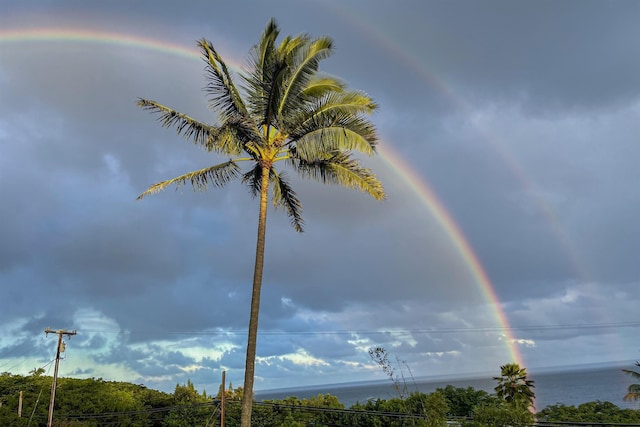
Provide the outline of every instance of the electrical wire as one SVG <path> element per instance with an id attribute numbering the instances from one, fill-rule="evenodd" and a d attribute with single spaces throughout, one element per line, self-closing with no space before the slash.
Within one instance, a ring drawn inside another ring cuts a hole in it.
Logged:
<path id="1" fill-rule="evenodd" d="M 471 333 L 503 332 L 510 331 L 534 331 L 567 330 L 602 329 L 640 327 L 640 321 L 624 322 L 593 323 L 534 325 L 520 325 L 506 327 L 502 326 L 463 327 L 441 328 L 381 328 L 377 330 L 367 329 L 307 331 L 295 330 L 283 330 L 259 331 L 258 334 L 262 336 L 274 336 L 285 335 L 289 336 L 338 335 L 384 335 L 399 332 L 407 332 L 415 334 L 438 334 Z M 174 335 L 226 336 L 246 335 L 247 331 L 243 329 L 232 329 L 228 330 L 204 331 L 187 330 L 162 331 L 163 334 Z M 98 330 L 82 330 L 87 333 L 120 333 L 120 331 Z M 156 330 L 137 330 L 128 332 L 131 334 L 145 334 L 159 332 Z"/>
<path id="2" fill-rule="evenodd" d="M 45 385 L 43 381 L 42 386 L 38 395 L 28 422 L 27 427 L 29 427 L 30 426 L 34 416 L 36 410 L 38 406 L 39 400 L 42 394 Z M 47 373 L 47 377 L 50 371 L 52 363 L 55 361 L 53 360 L 52 360 L 45 365 L 40 369 L 44 369 L 45 368 L 43 367 L 48 365 Z"/>

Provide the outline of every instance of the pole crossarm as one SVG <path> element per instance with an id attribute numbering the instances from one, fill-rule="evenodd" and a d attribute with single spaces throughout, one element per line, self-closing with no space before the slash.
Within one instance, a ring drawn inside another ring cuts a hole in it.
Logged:
<path id="1" fill-rule="evenodd" d="M 44 331 L 47 337 L 49 333 L 54 333 L 58 335 L 66 335 L 70 338 L 72 336 L 77 334 L 77 332 L 75 329 L 71 331 L 68 331 L 64 329 L 54 330 L 53 330 L 49 327 L 47 327 Z"/>

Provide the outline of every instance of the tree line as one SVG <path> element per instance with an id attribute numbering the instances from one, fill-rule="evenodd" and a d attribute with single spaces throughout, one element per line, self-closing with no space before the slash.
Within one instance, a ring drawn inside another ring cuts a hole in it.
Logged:
<path id="1" fill-rule="evenodd" d="M 590 402 L 578 406 L 552 405 L 536 413 L 533 411 L 534 385 L 527 377 L 526 370 L 515 364 L 501 365 L 501 375 L 496 377 L 497 385 L 493 394 L 472 387 L 462 388 L 449 385 L 428 394 L 416 391 L 388 399 L 373 399 L 355 404 L 348 408 L 331 394 L 322 394 L 309 398 L 288 397 L 283 399 L 254 402 L 252 425 L 265 427 L 340 426 L 400 427 L 409 426 L 437 427 L 455 424 L 461 427 L 521 427 L 554 422 L 633 423 L 640 424 L 640 411 L 620 408 L 609 402 Z M 206 391 L 199 392 L 190 380 L 185 384 L 177 384 L 172 394 L 125 382 L 106 381 L 100 378 L 81 379 L 59 378 L 54 411 L 54 427 L 89 427 L 110 426 L 133 427 L 189 427 L 220 426 L 221 389 L 214 395 L 208 395 Z M 0 374 L 0 426 L 46 426 L 50 389 L 53 378 L 43 375 L 43 370 L 34 370 L 27 376 L 5 373 Z M 231 387 L 225 391 L 225 427 L 240 427 L 243 389 Z M 21 415 L 17 416 L 21 391 L 22 393 Z"/>

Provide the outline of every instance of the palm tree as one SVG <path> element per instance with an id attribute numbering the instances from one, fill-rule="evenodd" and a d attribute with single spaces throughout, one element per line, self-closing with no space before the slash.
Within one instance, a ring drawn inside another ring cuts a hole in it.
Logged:
<path id="1" fill-rule="evenodd" d="M 240 74 L 242 94 L 235 84 L 226 64 L 210 42 L 204 39 L 197 42 L 206 63 L 207 92 L 212 110 L 217 113 L 216 125 L 206 124 L 154 101 L 139 98 L 137 105 L 159 115 L 159 120 L 164 127 L 174 127 L 179 134 L 210 152 L 230 160 L 154 184 L 137 198 L 161 191 L 171 185 L 181 186 L 189 183 L 196 189 L 203 190 L 210 186 L 221 187 L 238 178 L 259 201 L 258 225 L 246 359 L 241 426 L 250 427 L 260 297 L 263 272 L 267 208 L 271 188 L 273 206 L 285 208 L 294 230 L 303 232 L 302 205 L 288 181 L 287 173 L 274 167 L 279 163 L 297 172 L 301 177 L 361 190 L 378 200 L 386 198 L 383 187 L 371 170 L 363 167 L 353 156 L 353 152 L 375 155 L 377 140 L 375 126 L 364 116 L 373 112 L 378 106 L 362 91 L 351 90 L 338 78 L 319 72 L 319 62 L 332 54 L 333 40 L 327 36 L 314 38 L 306 34 L 285 37 L 278 45 L 279 26 L 272 18 L 250 53 L 248 68 Z M 240 163 L 249 166 L 241 170 Z"/>
<path id="2" fill-rule="evenodd" d="M 498 397 L 509 403 L 519 404 L 524 403 L 528 409 L 532 407 L 535 398 L 535 394 L 532 389 L 535 388 L 534 381 L 527 378 L 526 368 L 522 368 L 516 363 L 510 363 L 501 366 L 501 376 L 493 379 L 498 381 L 498 385 L 494 389 Z"/>
<path id="3" fill-rule="evenodd" d="M 624 401 L 635 401 L 640 400 L 640 384 L 631 384 L 628 388 L 627 394 L 623 398 Z M 622 371 L 632 376 L 636 379 L 640 379 L 640 372 L 632 370 L 623 369 Z M 636 361 L 635 365 L 640 367 L 640 361 Z"/>

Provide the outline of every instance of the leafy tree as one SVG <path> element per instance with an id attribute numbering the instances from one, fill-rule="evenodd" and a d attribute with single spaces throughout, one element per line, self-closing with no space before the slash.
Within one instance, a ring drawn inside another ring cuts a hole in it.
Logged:
<path id="1" fill-rule="evenodd" d="M 495 389 L 496 397 L 487 399 L 473 408 L 473 419 L 464 425 L 472 427 L 521 427 L 533 425 L 535 418 L 532 411 L 535 395 L 533 391 L 534 381 L 527 378 L 526 368 L 521 368 L 516 362 L 501 366 L 501 376 L 493 378 L 499 382 Z"/>
<path id="2" fill-rule="evenodd" d="M 392 427 L 415 426 L 438 427 L 446 425 L 446 418 L 448 410 L 448 405 L 445 396 L 439 392 L 427 394 L 420 392 L 413 392 L 406 399 L 394 398 L 388 400 L 380 399 L 373 399 L 363 403 L 357 403 L 349 409 L 356 411 L 362 411 L 362 414 L 354 413 L 349 414 L 347 419 L 342 418 L 342 425 L 352 425 L 378 427 Z M 366 413 L 365 411 L 372 412 L 379 412 L 379 414 Z"/>
<path id="3" fill-rule="evenodd" d="M 472 420 L 464 424 L 467 427 L 528 427 L 534 425 L 534 415 L 527 407 L 502 400 L 491 400 L 474 408 L 474 415 Z"/>
<path id="4" fill-rule="evenodd" d="M 533 407 L 535 395 L 532 389 L 535 388 L 534 381 L 527 378 L 526 368 L 522 368 L 516 363 L 512 363 L 501 366 L 501 376 L 493 378 L 499 382 L 495 389 L 496 395 L 508 403 L 511 403 L 525 406 L 527 408 Z"/>
<path id="5" fill-rule="evenodd" d="M 448 415 L 454 417 L 472 417 L 475 407 L 488 402 L 491 397 L 485 390 L 477 390 L 472 387 L 463 388 L 450 385 L 445 386 L 447 387 L 435 389 L 439 392 L 443 394 L 447 401 L 449 410 Z"/>
<path id="6" fill-rule="evenodd" d="M 608 423 L 631 423 L 635 424 L 640 423 L 640 411 L 629 409 L 622 409 L 610 402 L 602 401 L 594 401 L 581 404 L 577 406 L 567 406 L 563 404 L 549 405 L 537 414 L 537 421 L 551 423 L 555 422 Z"/>
<path id="7" fill-rule="evenodd" d="M 640 400 L 640 384 L 631 384 L 628 388 L 627 392 L 623 398 L 624 401 L 635 401 Z M 624 369 L 622 371 L 632 376 L 636 379 L 640 380 L 640 372 L 632 370 Z M 635 365 L 640 367 L 640 361 L 635 361 Z"/>
<path id="8" fill-rule="evenodd" d="M 447 400 L 443 393 L 436 391 L 425 396 L 424 403 L 424 413 L 426 416 L 426 421 L 425 425 L 428 427 L 443 427 L 447 425 L 447 414 L 449 411 Z M 409 402 L 416 393 L 414 393 L 408 398 Z"/>
<path id="9" fill-rule="evenodd" d="M 202 395 L 196 390 L 192 382 L 188 380 L 186 385 L 181 385 L 177 384 L 174 391 L 174 403 L 175 409 L 171 411 L 164 421 L 163 426 L 168 427 L 189 427 L 204 426 L 212 414 L 214 408 L 210 405 L 204 405 L 211 402 L 204 391 Z"/>
<path id="10" fill-rule="evenodd" d="M 274 206 L 285 208 L 295 230 L 301 232 L 303 228 L 301 203 L 289 182 L 286 172 L 275 168 L 276 163 L 283 163 L 303 177 L 360 190 L 380 200 L 385 197 L 384 189 L 374 174 L 351 156 L 353 151 L 375 155 L 377 140 L 375 126 L 364 116 L 373 112 L 377 107 L 370 97 L 359 91 L 350 90 L 338 79 L 319 72 L 319 62 L 332 54 L 333 43 L 330 37 L 313 38 L 307 34 L 285 37 L 278 45 L 279 28 L 272 18 L 251 52 L 248 71 L 242 74 L 244 95 L 238 90 L 224 61 L 209 41 L 202 39 L 198 44 L 206 62 L 208 83 L 205 89 L 209 95 L 211 107 L 217 114 L 217 124 L 209 125 L 154 101 L 141 99 L 137 102 L 140 107 L 159 114 L 163 126 L 176 128 L 177 132 L 209 152 L 228 157 L 227 161 L 154 184 L 138 197 L 158 192 L 171 185 L 180 186 L 189 183 L 196 189 L 203 190 L 210 186 L 221 187 L 238 178 L 259 201 L 258 228 L 247 346 L 241 426 L 250 427 L 260 298 L 263 270 L 268 199 L 271 187 Z M 248 169 L 241 171 L 240 163 L 249 163 Z"/>

